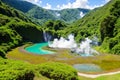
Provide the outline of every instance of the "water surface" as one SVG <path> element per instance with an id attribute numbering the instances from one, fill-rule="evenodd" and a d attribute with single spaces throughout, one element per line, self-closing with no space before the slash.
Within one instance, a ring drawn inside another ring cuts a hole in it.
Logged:
<path id="1" fill-rule="evenodd" d="M 102 68 L 97 65 L 93 64 L 74 64 L 73 67 L 77 70 L 81 72 L 100 72 L 104 70 L 100 69 Z"/>
<path id="2" fill-rule="evenodd" d="M 31 46 L 26 47 L 25 50 L 28 52 L 36 54 L 53 54 L 54 52 L 42 49 L 42 47 L 48 46 L 48 43 L 38 43 L 36 44 L 35 44 Z"/>

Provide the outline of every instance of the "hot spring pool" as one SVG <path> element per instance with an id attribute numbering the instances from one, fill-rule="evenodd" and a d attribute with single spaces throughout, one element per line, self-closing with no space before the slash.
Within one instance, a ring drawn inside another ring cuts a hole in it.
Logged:
<path id="1" fill-rule="evenodd" d="M 39 43 L 35 44 L 31 46 L 26 47 L 25 50 L 28 52 L 36 54 L 53 54 L 54 52 L 46 50 L 43 50 L 42 47 L 48 46 L 48 43 Z"/>
<path id="2" fill-rule="evenodd" d="M 97 65 L 93 64 L 74 64 L 73 67 L 77 70 L 81 72 L 102 72 L 104 70 L 100 69 L 102 68 Z"/>

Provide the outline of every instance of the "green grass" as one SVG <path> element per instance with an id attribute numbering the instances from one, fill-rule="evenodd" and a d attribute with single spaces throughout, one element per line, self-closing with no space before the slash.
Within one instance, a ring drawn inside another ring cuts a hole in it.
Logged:
<path id="1" fill-rule="evenodd" d="M 52 80 L 56 80 L 56 78 L 59 78 L 59 80 L 63 79 L 67 80 L 65 79 L 73 79 L 74 77 L 74 80 L 77 80 L 78 79 L 77 72 L 74 68 L 69 65 L 61 63 L 57 63 L 51 62 L 46 63 L 37 65 L 33 65 L 23 61 L 12 60 L 8 59 L 4 59 L 0 57 L 0 80 L 51 80 L 48 78 L 54 79 Z M 48 76 L 49 74 L 50 76 L 50 77 Z"/>
<path id="2" fill-rule="evenodd" d="M 115 55 L 111 54 L 101 53 L 102 54 L 97 56 L 91 57 L 83 57 L 76 55 L 75 55 L 69 52 L 71 51 L 64 49 L 57 50 L 48 48 L 49 47 L 45 47 L 42 49 L 46 49 L 51 50 L 56 52 L 55 54 L 49 55 L 39 55 L 28 53 L 21 51 L 21 47 L 18 47 L 12 50 L 7 53 L 6 57 L 14 60 L 19 60 L 31 63 L 32 64 L 39 64 L 47 62 L 59 62 L 66 63 L 70 65 L 77 64 L 86 63 L 84 64 L 88 63 L 95 64 L 101 67 L 105 72 L 107 71 L 111 71 L 118 70 L 120 67 L 120 57 L 119 55 Z M 114 74 L 116 75 L 108 76 L 102 76 L 94 79 L 90 78 L 88 78 L 80 76 L 79 77 L 80 80 L 88 80 L 86 79 L 93 80 L 120 80 L 119 77 L 120 77 L 119 74 Z M 41 80 L 48 80 L 50 79 L 43 76 L 39 75 L 41 74 L 35 73 L 38 75 L 33 79 L 38 80 L 41 78 Z M 89 72 L 87 73 L 91 73 L 91 74 L 95 72 Z"/>
<path id="3" fill-rule="evenodd" d="M 6 56 L 7 58 L 19 60 L 25 61 L 33 64 L 38 64 L 51 61 L 55 62 L 59 62 L 66 63 L 70 65 L 77 64 L 86 63 L 84 64 L 88 63 L 91 64 L 95 64 L 99 66 L 104 70 L 106 71 L 113 70 L 120 68 L 120 57 L 119 55 L 107 54 L 103 53 L 97 56 L 89 57 L 83 57 L 70 53 L 70 51 L 65 49 L 56 50 L 56 53 L 55 54 L 41 55 L 33 54 L 24 52 L 19 49 L 22 47 L 20 47 L 13 49 L 14 50 L 8 52 Z"/>

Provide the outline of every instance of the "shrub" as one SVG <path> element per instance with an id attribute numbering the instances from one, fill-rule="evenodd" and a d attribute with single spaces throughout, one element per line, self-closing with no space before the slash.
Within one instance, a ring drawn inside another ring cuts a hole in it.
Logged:
<path id="1" fill-rule="evenodd" d="M 15 61 L 7 59 L 0 59 L 0 80 L 33 80 L 34 76 L 33 69 L 32 69 L 30 64 L 21 62 L 19 61 Z"/>
<path id="2" fill-rule="evenodd" d="M 119 44 L 117 45 L 116 45 L 113 47 L 111 52 L 115 54 L 120 54 L 120 44 Z"/>
<path id="3" fill-rule="evenodd" d="M 41 75 L 42 73 L 42 75 L 54 80 L 77 80 L 78 79 L 77 72 L 74 68 L 66 64 L 55 62 L 46 62 L 48 63 L 44 63 L 40 65 L 38 65 L 37 70 L 38 70 Z"/>
<path id="4" fill-rule="evenodd" d="M 1 48 L 0 51 L 0 56 L 5 57 L 5 53 Z"/>

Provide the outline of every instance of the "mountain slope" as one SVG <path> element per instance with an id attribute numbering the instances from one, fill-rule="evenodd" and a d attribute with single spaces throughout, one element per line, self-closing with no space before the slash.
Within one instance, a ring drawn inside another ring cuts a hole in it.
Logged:
<path id="1" fill-rule="evenodd" d="M 34 8 L 28 11 L 28 13 L 25 13 L 31 17 L 35 17 L 33 18 L 45 20 L 47 21 L 48 20 L 61 20 L 67 22 L 72 22 L 81 18 L 90 10 L 86 9 L 79 9 L 81 8 L 74 9 L 70 9 L 56 10 L 47 10 L 40 7 L 34 7 Z"/>
<path id="2" fill-rule="evenodd" d="M 109 3 L 102 7 L 95 9 L 94 10 L 90 12 L 81 19 L 72 24 L 71 27 L 68 28 L 63 31 L 66 31 L 65 34 L 68 33 L 68 34 L 70 33 L 74 33 L 77 41 L 84 39 L 86 37 L 92 37 L 97 36 L 102 45 L 101 48 L 102 49 L 106 52 L 114 53 L 118 54 L 120 50 L 119 46 L 117 45 L 120 43 L 119 40 L 119 17 L 118 15 L 116 19 L 116 14 L 119 14 L 119 9 L 120 7 L 119 0 L 111 0 Z M 114 48 L 114 52 L 113 50 Z"/>
<path id="3" fill-rule="evenodd" d="M 72 22 L 79 19 L 84 15 L 90 11 L 87 9 L 79 9 L 81 8 L 75 9 L 70 9 L 56 10 L 48 10 L 40 7 L 29 2 L 21 0 L 2 0 L 3 2 L 21 11 L 25 13 L 30 17 L 32 17 L 36 19 L 39 23 L 42 23 L 48 20 L 62 20 L 66 22 Z"/>
<path id="4" fill-rule="evenodd" d="M 12 7 L 13 7 L 25 13 L 29 11 L 31 9 L 37 5 L 35 5 L 26 1 L 20 0 L 0 0 L 3 2 L 11 6 Z"/>
<path id="5" fill-rule="evenodd" d="M 104 19 L 105 18 L 109 15 L 110 15 L 110 10 L 112 7 L 112 6 L 115 2 L 115 0 L 114 0 L 110 2 L 104 6 L 99 8 L 97 8 L 91 11 L 87 14 L 81 19 L 79 19 L 79 20 L 75 22 L 70 26 L 73 26 L 68 29 L 66 29 L 68 33 L 74 33 L 76 37 L 78 40 L 78 41 L 82 39 L 83 37 L 92 36 L 90 35 L 95 35 L 99 37 L 100 37 L 100 33 L 99 28 L 100 30 L 101 23 Z"/>
<path id="6" fill-rule="evenodd" d="M 0 1 L 0 54 L 1 56 L 5 56 L 6 51 L 7 51 L 16 46 L 22 44 L 23 41 L 30 41 L 37 42 L 42 41 L 42 29 L 35 24 L 27 17 L 21 12 L 15 9 L 10 7 L 11 6 L 6 5 Z M 36 34 L 38 34 L 41 36 L 36 36 Z"/>
<path id="7" fill-rule="evenodd" d="M 31 9 L 26 13 L 28 16 L 36 18 L 36 19 L 47 20 L 52 19 L 50 20 L 55 20 L 55 16 L 47 10 L 37 6 Z"/>
<path id="8" fill-rule="evenodd" d="M 62 20 L 66 22 L 72 22 L 81 18 L 88 12 L 90 11 L 87 9 L 77 8 L 75 9 L 70 9 L 56 10 L 49 10 L 51 13 L 52 14 L 56 17 L 56 19 Z"/>

